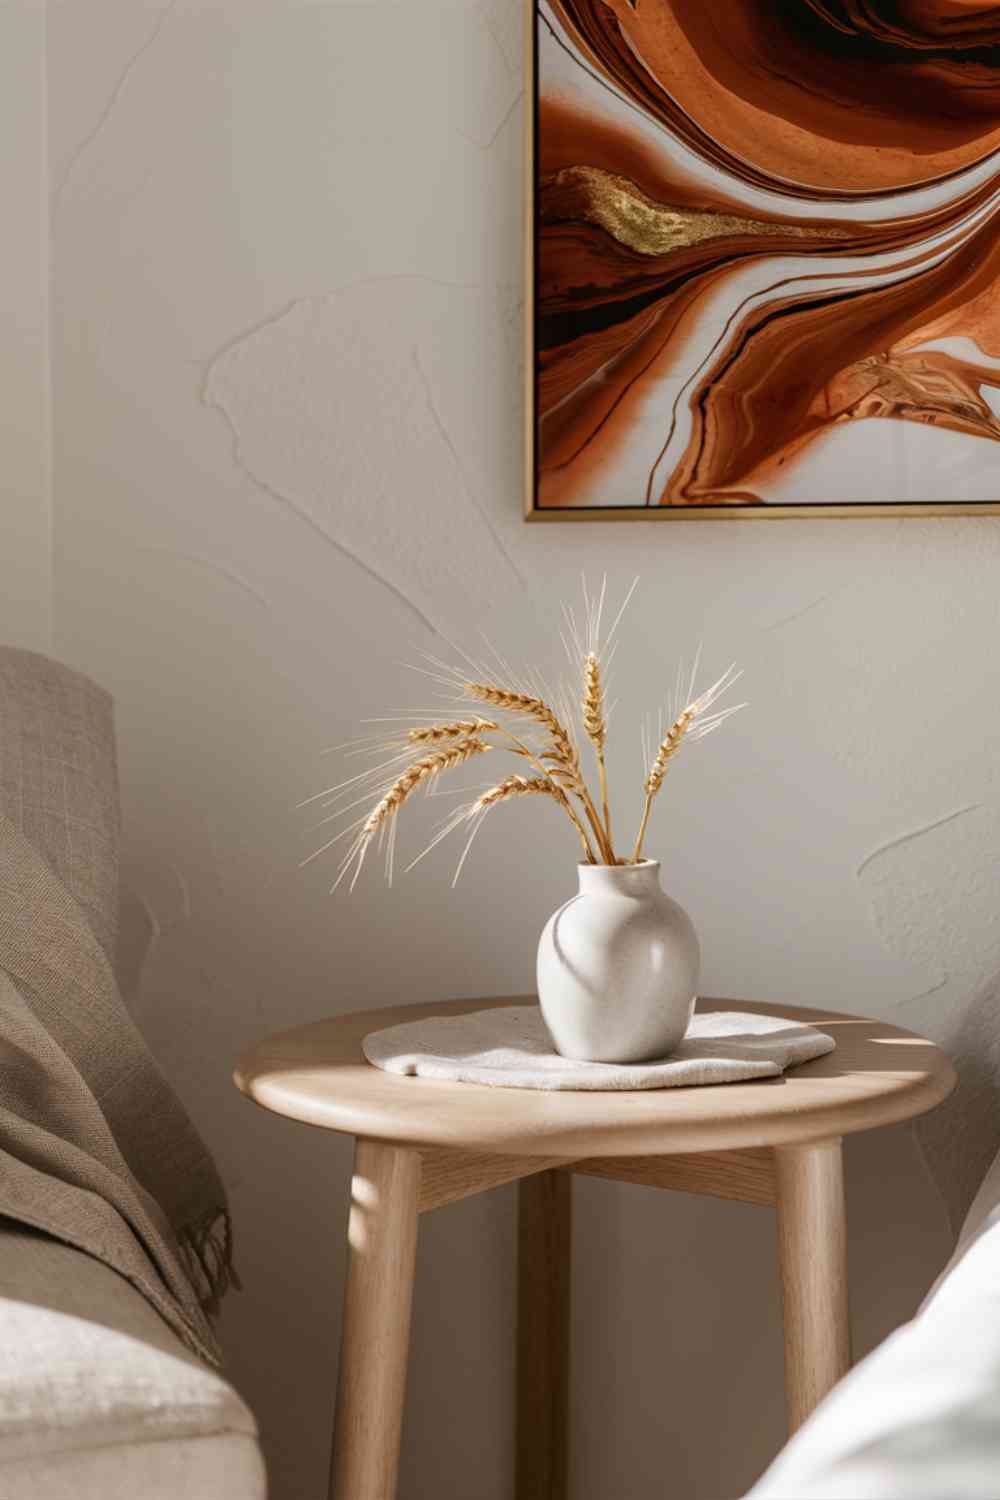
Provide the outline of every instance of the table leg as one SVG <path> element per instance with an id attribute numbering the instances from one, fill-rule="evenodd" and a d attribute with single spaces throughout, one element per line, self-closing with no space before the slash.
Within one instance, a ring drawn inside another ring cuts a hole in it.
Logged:
<path id="1" fill-rule="evenodd" d="M 775 1148 L 779 1250 L 784 1306 L 785 1372 L 789 1429 L 793 1433 L 817 1404 L 850 1367 L 850 1341 L 846 1249 L 846 1224 L 841 1142 L 837 1140 Z"/>
<path id="2" fill-rule="evenodd" d="M 572 1175 L 567 1172 L 549 1170 L 524 1179 L 519 1183 L 516 1500 L 567 1500 L 567 1441 L 569 1390 L 569 1344 Z"/>
<path id="3" fill-rule="evenodd" d="M 405 1386 L 417 1234 L 417 1208 L 421 1163 L 418 1150 L 361 1139 L 356 1144 L 349 1226 L 349 1264 L 345 1296 L 329 1500 L 391 1500 L 395 1497 Z"/>

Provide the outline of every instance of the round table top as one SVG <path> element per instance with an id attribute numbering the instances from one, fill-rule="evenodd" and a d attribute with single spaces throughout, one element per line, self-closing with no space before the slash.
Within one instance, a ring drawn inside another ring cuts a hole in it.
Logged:
<path id="1" fill-rule="evenodd" d="M 531 1157 L 647 1155 L 779 1145 L 833 1137 L 895 1122 L 926 1112 L 949 1094 L 957 1078 L 948 1057 L 932 1043 L 899 1027 L 853 1015 L 739 1000 L 698 1000 L 699 1011 L 742 1009 L 808 1022 L 835 1036 L 836 1050 L 779 1076 L 740 1083 L 627 1092 L 550 1092 L 474 1085 L 390 1074 L 366 1062 L 360 1044 L 367 1033 L 405 1021 L 534 1001 L 533 995 L 499 999 L 477 999 L 370 1010 L 327 1019 L 263 1038 L 241 1056 L 233 1077 L 244 1095 L 268 1110 L 315 1126 L 379 1140 Z"/>

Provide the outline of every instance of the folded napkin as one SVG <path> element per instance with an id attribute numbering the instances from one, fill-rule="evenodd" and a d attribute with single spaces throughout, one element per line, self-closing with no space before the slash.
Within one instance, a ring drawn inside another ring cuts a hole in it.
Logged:
<path id="1" fill-rule="evenodd" d="M 500 1007 L 457 1016 L 442 1016 L 404 1023 L 365 1036 L 362 1046 L 367 1061 L 387 1072 L 502 1087 L 550 1090 L 637 1090 L 736 1082 L 772 1076 L 834 1050 L 834 1038 L 807 1025 L 782 1018 L 737 1012 L 695 1014 L 685 1040 L 667 1057 L 642 1063 L 615 1064 L 574 1061 L 556 1053 L 538 1005 Z"/>

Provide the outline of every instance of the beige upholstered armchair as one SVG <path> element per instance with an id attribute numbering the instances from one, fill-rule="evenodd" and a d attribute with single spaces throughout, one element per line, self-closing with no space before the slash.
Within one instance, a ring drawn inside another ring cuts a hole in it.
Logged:
<path id="1" fill-rule="evenodd" d="M 17 1031 L 31 1011 L 4 955 L 28 939 L 23 921 L 0 957 L 0 1494 L 7 1500 L 259 1500 L 266 1489 L 254 1418 L 235 1391 L 196 1351 L 197 1337 L 184 1338 L 184 1314 L 168 1317 L 177 1297 L 141 1243 L 115 1208 L 98 1202 L 91 1218 L 79 1210 L 100 1196 L 89 1182 L 78 1144 L 48 1158 L 39 1146 L 59 1137 L 66 1101 L 42 1069 L 34 1085 Z M 1 900 L 10 912 L 24 896 L 10 875 L 10 846 L 29 847 L 43 878 L 53 877 L 70 910 L 83 916 L 96 961 L 103 954 L 113 963 L 117 925 L 119 817 L 111 701 L 101 689 L 78 674 L 32 653 L 0 649 L 0 835 L 6 844 Z M 103 1251 L 94 1224 L 120 1230 L 125 1251 Z M 81 1231 L 43 1232 L 37 1222 L 72 1225 L 79 1211 Z M 152 1203 L 150 1217 L 169 1231 L 168 1214 Z M 195 1286 L 191 1318 L 200 1317 Z"/>

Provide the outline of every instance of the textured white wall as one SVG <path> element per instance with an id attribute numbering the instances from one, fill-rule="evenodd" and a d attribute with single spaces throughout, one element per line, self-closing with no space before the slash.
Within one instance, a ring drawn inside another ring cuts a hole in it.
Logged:
<path id="1" fill-rule="evenodd" d="M 44 651 L 51 645 L 51 529 L 49 467 L 48 290 L 48 233 L 46 197 L 45 0 L 7 0 L 0 8 L 0 178 L 4 192 L 3 273 L 0 284 L 0 496 L 3 508 L 2 585 L 0 589 L 0 639 L 9 644 Z"/>
<path id="2" fill-rule="evenodd" d="M 224 1315 L 233 1373 L 263 1422 L 277 1500 L 321 1493 L 335 1366 L 349 1150 L 345 1143 L 253 1111 L 227 1083 L 233 1053 L 266 1030 L 369 1004 L 527 990 L 539 926 L 573 885 L 573 840 L 525 807 L 496 818 L 452 894 L 447 858 L 386 892 L 371 873 L 352 898 L 328 899 L 325 869 L 295 867 L 313 845 L 295 805 L 330 773 L 319 749 L 350 737 L 361 718 L 427 702 L 428 690 L 399 661 L 483 630 L 512 653 L 554 658 L 558 601 L 606 569 L 615 588 L 643 574 L 618 672 L 618 819 L 637 812 L 638 745 L 630 726 L 701 637 L 711 666 L 740 657 L 753 708 L 676 770 L 650 844 L 703 935 L 706 991 L 874 1011 L 918 1024 L 964 1002 L 996 969 L 998 703 L 988 668 L 997 631 L 1000 522 L 988 519 L 527 526 L 521 521 L 521 1 L 50 0 L 49 80 L 52 207 L 56 650 L 116 693 L 131 877 L 152 942 L 137 1002 L 141 1022 L 218 1153 L 232 1189 L 244 1290 Z M 578 1192 L 574 1496 L 579 1500 L 735 1496 L 781 1439 L 780 1347 L 771 1219 L 758 1211 L 588 1182 Z M 510 1493 L 512 1192 L 505 1190 L 434 1216 L 423 1226 L 402 1500 Z M 945 1230 L 902 1130 L 851 1146 L 852 1259 L 859 1342 L 870 1342 L 910 1311 L 945 1250 Z"/>

